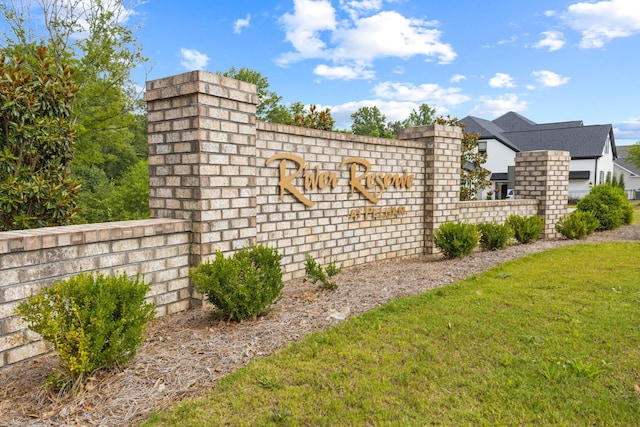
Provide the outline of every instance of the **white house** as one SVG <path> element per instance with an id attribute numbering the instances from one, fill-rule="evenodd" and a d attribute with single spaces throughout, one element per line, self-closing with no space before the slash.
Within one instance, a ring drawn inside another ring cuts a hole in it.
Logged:
<path id="1" fill-rule="evenodd" d="M 515 164 L 515 156 L 517 152 L 544 150 L 560 150 L 570 152 L 571 157 L 569 183 L 569 196 L 578 198 L 588 193 L 590 186 L 605 182 L 607 173 L 614 173 L 614 161 L 617 156 L 612 124 L 584 126 L 582 121 L 574 121 L 538 124 L 514 112 L 510 112 L 491 121 L 472 116 L 468 116 L 461 120 L 467 132 L 480 134 L 479 149 L 487 152 L 487 161 L 484 167 L 491 172 L 490 179 L 498 191 L 497 198 L 505 198 L 508 190 L 513 188 L 512 168 Z"/>
<path id="2" fill-rule="evenodd" d="M 628 150 L 631 146 L 622 146 L 617 148 L 618 158 L 614 162 L 614 172 L 616 176 L 620 176 L 622 174 L 629 199 L 640 199 L 640 167 L 628 161 Z"/>

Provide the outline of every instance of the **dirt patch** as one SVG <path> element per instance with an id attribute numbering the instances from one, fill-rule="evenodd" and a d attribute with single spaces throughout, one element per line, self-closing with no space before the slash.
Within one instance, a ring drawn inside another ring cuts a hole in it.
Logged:
<path id="1" fill-rule="evenodd" d="M 630 225 L 616 230 L 596 234 L 583 241 L 548 240 L 526 245 L 514 245 L 502 251 L 485 252 L 479 251 L 459 260 L 444 260 L 439 256 L 423 256 L 406 260 L 385 261 L 346 269 L 336 277 L 339 288 L 335 291 L 326 291 L 301 280 L 292 280 L 285 284 L 282 299 L 264 316 L 255 321 L 232 323 L 212 320 L 211 312 L 202 308 L 163 317 L 150 323 L 145 343 L 132 363 L 123 370 L 99 372 L 87 379 L 84 389 L 76 395 L 56 395 L 41 389 L 45 379 L 58 363 L 55 355 L 46 356 L 0 370 L 0 426 L 57 426 L 64 425 L 121 426 L 139 424 L 154 410 L 163 409 L 185 398 L 203 395 L 220 378 L 249 362 L 252 358 L 268 355 L 313 331 L 325 329 L 351 316 L 365 312 L 398 297 L 417 294 L 484 271 L 498 264 L 532 253 L 568 244 L 602 241 L 640 241 L 640 225 Z"/>

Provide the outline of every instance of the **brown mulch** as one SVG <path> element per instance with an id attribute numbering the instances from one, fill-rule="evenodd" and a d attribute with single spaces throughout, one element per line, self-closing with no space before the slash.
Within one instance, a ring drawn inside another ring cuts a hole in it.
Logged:
<path id="1" fill-rule="evenodd" d="M 502 251 L 478 251 L 463 259 L 444 260 L 439 256 L 423 256 L 405 260 L 392 260 L 348 268 L 336 277 L 339 288 L 335 291 L 327 291 L 302 280 L 293 280 L 286 283 L 281 300 L 264 316 L 254 321 L 231 323 L 212 319 L 210 309 L 196 309 L 155 319 L 148 327 L 146 341 L 133 362 L 123 370 L 98 372 L 87 379 L 82 390 L 75 394 L 57 395 L 42 389 L 43 382 L 58 363 L 55 355 L 44 356 L 0 370 L 0 426 L 111 426 L 138 425 L 153 411 L 168 407 L 184 398 L 201 396 L 222 377 L 249 362 L 252 358 L 265 356 L 298 340 L 312 331 L 325 329 L 351 316 L 365 312 L 398 297 L 417 294 L 477 274 L 503 262 L 531 253 L 569 244 L 602 241 L 640 241 L 640 225 L 631 225 L 612 231 L 597 233 L 582 241 L 547 240 L 525 245 L 514 245 Z"/>

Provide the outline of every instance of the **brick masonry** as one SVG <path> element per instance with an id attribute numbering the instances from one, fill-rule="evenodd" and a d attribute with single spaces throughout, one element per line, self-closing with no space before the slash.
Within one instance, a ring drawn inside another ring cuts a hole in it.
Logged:
<path id="1" fill-rule="evenodd" d="M 567 212 L 569 154 L 564 152 L 519 153 L 516 159 L 516 200 L 469 202 L 459 202 L 459 168 L 462 132 L 459 128 L 437 125 L 406 129 L 394 140 L 323 131 L 257 121 L 255 115 L 258 99 L 255 86 L 206 72 L 197 71 L 148 82 L 145 98 L 148 105 L 150 204 L 153 219 L 148 220 L 0 232 L 0 367 L 44 353 L 50 349 L 19 322 L 13 311 L 18 303 L 41 287 L 83 271 L 142 273 L 152 286 L 148 299 L 156 303 L 159 316 L 201 304 L 188 278 L 189 269 L 219 251 L 226 254 L 257 243 L 277 248 L 281 255 L 284 280 L 303 276 L 306 253 L 323 263 L 335 260 L 345 267 L 436 252 L 431 237 L 441 224 L 448 221 L 480 222 L 503 221 L 511 214 L 544 216 L 546 237 L 554 237 L 554 223 Z"/>

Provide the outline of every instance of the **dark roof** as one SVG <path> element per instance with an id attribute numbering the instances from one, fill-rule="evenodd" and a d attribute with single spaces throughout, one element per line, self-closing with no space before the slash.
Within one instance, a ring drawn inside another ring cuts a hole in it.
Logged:
<path id="1" fill-rule="evenodd" d="M 640 168 L 639 166 L 629 162 L 628 159 L 629 154 L 628 149 L 629 151 L 630 146 L 622 146 L 618 148 L 618 158 L 613 162 L 617 165 L 623 168 L 636 175 L 640 176 Z"/>
<path id="2" fill-rule="evenodd" d="M 495 139 L 517 152 L 543 150 L 556 150 L 569 151 L 573 159 L 601 158 L 608 137 L 610 137 L 613 157 L 617 157 L 612 124 L 584 126 L 582 121 L 573 121 L 538 124 L 514 112 L 510 112 L 492 121 L 470 116 L 466 117 L 460 121 L 465 125 L 465 131 L 480 134 L 480 139 Z"/>

